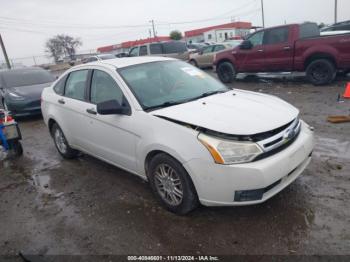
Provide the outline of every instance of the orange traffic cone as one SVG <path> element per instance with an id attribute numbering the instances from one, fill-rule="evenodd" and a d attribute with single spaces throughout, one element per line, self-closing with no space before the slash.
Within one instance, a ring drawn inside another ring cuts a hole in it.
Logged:
<path id="1" fill-rule="evenodd" d="M 350 99 L 350 82 L 348 82 L 346 86 L 345 91 L 343 95 L 344 98 L 346 98 Z"/>

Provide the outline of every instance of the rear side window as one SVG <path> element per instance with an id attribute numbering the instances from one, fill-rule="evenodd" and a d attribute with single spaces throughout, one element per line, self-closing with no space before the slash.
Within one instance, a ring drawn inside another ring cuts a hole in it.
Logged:
<path id="1" fill-rule="evenodd" d="M 162 44 L 164 45 L 163 46 L 164 54 L 185 53 L 187 51 L 187 47 L 185 43 L 183 42 L 166 42 Z"/>
<path id="2" fill-rule="evenodd" d="M 57 82 L 54 87 L 55 88 L 53 88 L 56 94 L 63 95 L 64 93 L 64 88 L 67 77 L 66 76 L 64 77 Z"/>
<path id="3" fill-rule="evenodd" d="M 85 100 L 85 90 L 88 73 L 88 70 L 78 70 L 80 71 L 75 71 L 70 73 L 67 80 L 66 85 L 65 92 L 65 96 L 71 98 L 81 100 Z"/>
<path id="4" fill-rule="evenodd" d="M 265 45 L 274 44 L 284 43 L 288 42 L 289 28 L 290 27 L 281 27 L 283 28 L 279 28 L 268 30 L 266 30 L 264 36 L 264 43 Z"/>
<path id="5" fill-rule="evenodd" d="M 91 95 L 90 99 L 92 103 L 96 104 L 110 100 L 116 100 L 118 101 L 120 105 L 122 105 L 123 99 L 123 93 L 120 88 L 115 81 L 108 73 L 98 70 L 94 70 L 91 83 Z"/>
<path id="6" fill-rule="evenodd" d="M 314 23 L 307 23 L 305 24 L 301 24 L 299 28 L 300 32 L 299 33 L 299 38 L 307 38 L 320 36 L 320 31 L 318 25 Z"/>
<path id="7" fill-rule="evenodd" d="M 161 54 L 163 53 L 162 46 L 161 44 L 151 44 L 150 47 L 150 53 L 153 54 Z"/>
<path id="8" fill-rule="evenodd" d="M 146 56 L 147 54 L 147 46 L 141 46 L 140 49 L 139 55 L 142 56 Z"/>

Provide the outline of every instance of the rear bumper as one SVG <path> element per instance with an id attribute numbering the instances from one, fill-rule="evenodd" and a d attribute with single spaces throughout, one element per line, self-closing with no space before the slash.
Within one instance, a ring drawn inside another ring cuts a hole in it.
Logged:
<path id="1" fill-rule="evenodd" d="M 224 206 L 249 205 L 262 203 L 282 190 L 295 180 L 303 171 L 309 163 L 311 159 L 311 155 L 314 145 L 313 133 L 308 127 L 306 123 L 302 122 L 301 130 L 299 136 L 292 144 L 282 151 L 264 159 L 255 162 L 233 165 L 218 165 L 213 162 L 202 159 L 194 159 L 184 164 L 184 166 L 192 178 L 196 188 L 200 202 L 204 205 L 211 206 Z M 259 197 L 253 197 L 251 201 L 247 197 L 251 193 L 259 193 Z"/>

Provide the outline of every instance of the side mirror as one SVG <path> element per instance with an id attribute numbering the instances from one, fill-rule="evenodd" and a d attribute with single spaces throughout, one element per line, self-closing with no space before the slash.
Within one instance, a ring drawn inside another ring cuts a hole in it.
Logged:
<path id="1" fill-rule="evenodd" d="M 122 115 L 126 115 L 130 113 L 130 109 L 129 107 L 125 107 L 119 104 L 120 103 L 116 100 L 109 100 L 97 104 L 97 113 L 101 115 L 112 115 L 117 114 Z"/>
<path id="2" fill-rule="evenodd" d="M 249 50 L 247 49 L 252 49 L 253 45 L 250 40 L 244 40 L 240 45 L 240 49 Z"/>

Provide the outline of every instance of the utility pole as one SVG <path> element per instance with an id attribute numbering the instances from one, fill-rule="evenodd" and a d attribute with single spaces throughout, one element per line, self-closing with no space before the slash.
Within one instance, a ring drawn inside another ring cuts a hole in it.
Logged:
<path id="1" fill-rule="evenodd" d="M 335 14 L 334 12 L 335 23 L 337 23 L 337 14 L 338 4 L 338 0 L 335 0 L 335 11 L 334 9 Z"/>
<path id="2" fill-rule="evenodd" d="M 262 22 L 263 28 L 265 28 L 265 24 L 264 11 L 264 5 L 263 0 L 261 0 L 261 4 L 262 18 Z"/>
<path id="3" fill-rule="evenodd" d="M 149 22 L 152 23 L 153 33 L 154 38 L 156 38 L 156 34 L 155 29 L 154 20 L 153 19 Z"/>
<path id="4" fill-rule="evenodd" d="M 3 53 L 8 69 L 11 69 L 11 67 L 7 54 L 5 47 L 5 46 L 2 39 L 1 34 L 0 35 L 0 43 Z"/>

